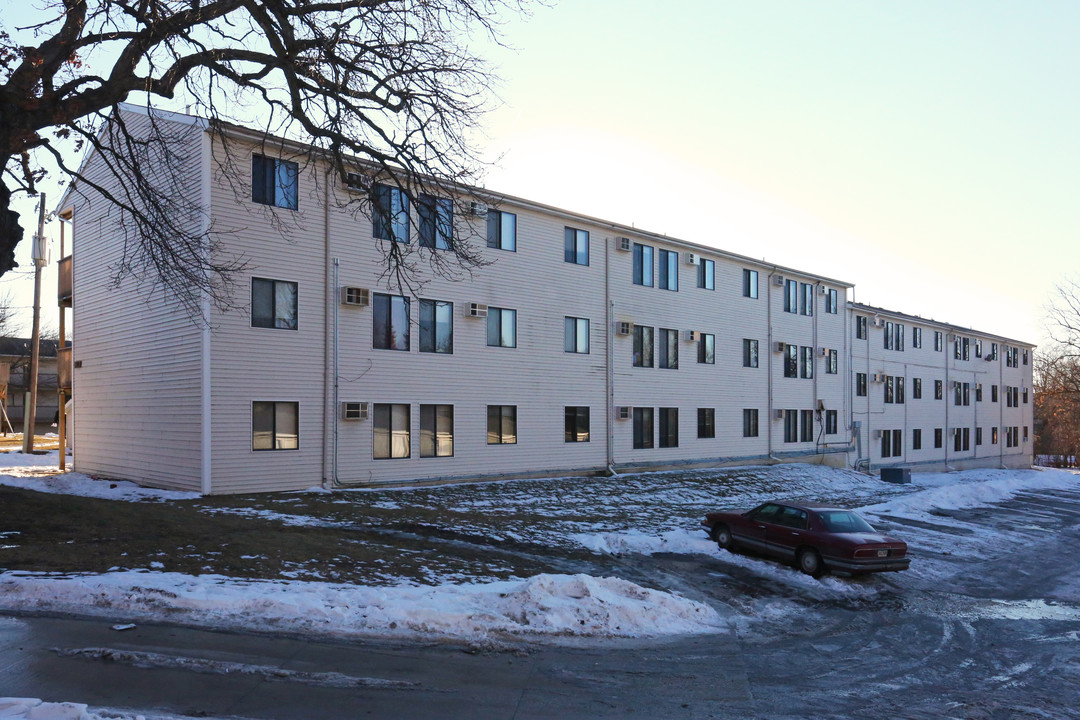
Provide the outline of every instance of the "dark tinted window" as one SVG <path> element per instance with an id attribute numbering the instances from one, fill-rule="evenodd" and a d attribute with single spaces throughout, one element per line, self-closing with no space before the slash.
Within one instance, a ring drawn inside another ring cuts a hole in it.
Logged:
<path id="1" fill-rule="evenodd" d="M 833 511 L 819 511 L 818 514 L 827 530 L 835 533 L 874 532 L 873 528 L 867 522 L 854 512 L 841 510 Z"/>

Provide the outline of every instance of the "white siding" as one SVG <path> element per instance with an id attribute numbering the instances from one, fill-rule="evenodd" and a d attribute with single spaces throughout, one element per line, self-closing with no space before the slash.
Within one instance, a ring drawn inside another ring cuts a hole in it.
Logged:
<path id="1" fill-rule="evenodd" d="M 73 372 L 75 471 L 169 488 L 200 490 L 201 382 L 202 341 L 200 329 L 166 292 L 148 290 L 129 277 L 118 287 L 111 286 L 111 266 L 121 259 L 123 237 L 115 229 L 115 215 L 103 199 L 88 190 L 85 199 L 77 191 L 70 196 L 73 213 L 73 288 L 74 362 L 82 364 Z M 194 196 L 199 196 L 201 129 L 190 127 L 176 148 L 188 157 L 182 180 Z M 110 188 L 113 184 L 94 155 L 84 169 L 88 176 Z M 131 114 L 126 119 L 133 134 L 147 131 L 147 120 Z"/>

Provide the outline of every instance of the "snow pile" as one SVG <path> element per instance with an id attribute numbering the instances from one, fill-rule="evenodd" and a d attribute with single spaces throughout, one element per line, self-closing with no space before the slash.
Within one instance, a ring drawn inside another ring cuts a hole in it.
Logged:
<path id="1" fill-rule="evenodd" d="M 925 479 L 926 484 L 935 484 L 936 479 L 942 481 L 941 485 L 891 499 L 885 502 L 859 508 L 860 512 L 882 515 L 926 515 L 929 511 L 937 509 L 963 509 L 983 506 L 1008 500 L 1019 493 L 1030 490 L 1075 489 L 1080 485 L 1080 474 L 1074 471 L 1045 469 L 1041 470 L 972 470 L 957 474 L 929 473 Z M 953 479 L 952 483 L 945 484 L 945 479 Z"/>
<path id="2" fill-rule="evenodd" d="M 630 553 L 649 555 L 666 552 L 677 553 L 710 553 L 716 550 L 716 544 L 706 536 L 704 528 L 698 533 L 680 529 L 664 532 L 658 535 L 637 531 L 602 533 L 582 533 L 571 535 L 571 539 L 597 553 L 615 555 Z"/>
<path id="3" fill-rule="evenodd" d="M 110 710 L 98 712 L 90 711 L 85 704 L 66 702 L 46 702 L 36 698 L 24 698 L 0 697 L 0 718 L 7 720 L 176 720 L 174 716 L 167 716 L 135 714 L 116 710 Z"/>
<path id="4" fill-rule="evenodd" d="M 340 638 L 377 635 L 417 639 L 434 635 L 465 641 L 483 641 L 493 636 L 526 636 L 637 637 L 725 631 L 730 625 L 708 606 L 665 592 L 647 589 L 618 578 L 599 578 L 583 575 L 539 575 L 524 581 L 504 581 L 478 585 L 367 587 L 286 581 L 239 581 L 221 576 L 125 571 L 100 575 L 66 576 L 11 572 L 0 575 L 0 608 L 85 614 L 141 620 L 161 619 L 240 630 L 281 631 Z"/>
<path id="5" fill-rule="evenodd" d="M 178 500 L 200 498 L 200 493 L 143 488 L 131 482 L 114 480 L 98 480 L 84 474 L 72 472 L 57 474 L 59 456 L 57 450 L 41 455 L 29 455 L 16 452 L 0 453 L 0 485 L 33 490 L 38 492 L 127 501 Z"/>

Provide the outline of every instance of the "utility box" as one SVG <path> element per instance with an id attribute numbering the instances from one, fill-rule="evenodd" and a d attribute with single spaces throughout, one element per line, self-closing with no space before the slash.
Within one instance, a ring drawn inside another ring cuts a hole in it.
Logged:
<path id="1" fill-rule="evenodd" d="M 883 468 L 881 471 L 881 479 L 884 481 L 897 484 L 907 484 L 911 483 L 911 472 L 910 468 Z"/>

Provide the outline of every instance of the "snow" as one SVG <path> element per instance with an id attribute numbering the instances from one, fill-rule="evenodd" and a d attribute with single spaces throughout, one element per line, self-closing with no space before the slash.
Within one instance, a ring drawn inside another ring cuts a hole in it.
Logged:
<path id="1" fill-rule="evenodd" d="M 28 454 L 12 451 L 0 454 L 0 485 L 33 490 L 46 493 L 128 501 L 156 501 L 194 499 L 201 496 L 197 493 L 144 488 L 130 482 L 115 480 L 98 480 L 84 474 L 72 472 L 60 474 L 55 473 L 59 460 L 58 450 L 39 455 Z"/>
<path id="2" fill-rule="evenodd" d="M 0 717 L 4 720 L 182 720 L 173 715 L 152 715 L 140 713 L 136 714 L 120 710 L 104 709 L 89 710 L 86 704 L 67 702 L 46 702 L 38 698 L 0 697 Z"/>

